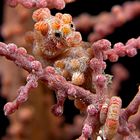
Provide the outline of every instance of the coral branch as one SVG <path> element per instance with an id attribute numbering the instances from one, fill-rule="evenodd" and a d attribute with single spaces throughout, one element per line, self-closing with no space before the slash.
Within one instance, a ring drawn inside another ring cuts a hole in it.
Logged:
<path id="1" fill-rule="evenodd" d="M 54 105 L 52 109 L 53 113 L 57 116 L 62 115 L 64 102 L 67 97 L 73 98 L 74 100 L 77 99 L 86 104 L 87 108 L 87 117 L 85 121 L 81 137 L 79 139 L 83 139 L 87 140 L 91 135 L 95 135 L 99 128 L 103 127 L 102 136 L 112 138 L 115 134 L 120 122 L 120 126 L 118 132 L 124 135 L 132 135 L 131 130 L 130 131 L 131 125 L 127 123 L 129 116 L 130 116 L 136 113 L 138 109 L 138 105 L 140 104 L 139 95 L 140 91 L 138 93 L 130 105 L 124 110 L 123 109 L 120 116 L 121 100 L 119 97 L 113 97 L 110 99 L 108 99 L 107 91 L 108 91 L 107 82 L 107 78 L 103 73 L 106 67 L 104 60 L 108 59 L 112 61 L 116 61 L 118 57 L 126 55 L 130 56 L 134 56 L 136 53 L 136 49 L 140 49 L 140 36 L 136 39 L 129 39 L 125 46 L 120 43 L 115 44 L 113 49 L 110 48 L 111 44 L 108 40 L 103 39 L 93 43 L 92 48 L 95 54 L 95 58 L 91 59 L 89 63 L 92 71 L 94 72 L 92 76 L 95 87 L 96 94 L 94 94 L 88 90 L 85 90 L 84 88 L 74 85 L 69 81 L 68 81 L 62 76 L 55 72 L 55 68 L 50 66 L 43 68 L 41 63 L 35 60 L 33 56 L 27 54 L 26 50 L 22 48 L 17 48 L 16 44 L 8 44 L 0 43 L 0 55 L 4 56 L 8 59 L 12 60 L 17 65 L 22 68 L 26 70 L 30 73 L 27 79 L 27 84 L 21 87 L 18 91 L 18 97 L 12 102 L 7 103 L 4 108 L 5 114 L 6 116 L 12 113 L 24 102 L 28 99 L 30 89 L 37 87 L 37 81 L 40 80 L 47 84 L 49 88 L 55 91 L 57 98 L 57 104 Z M 107 102 L 111 102 L 105 107 L 107 107 L 105 113 L 102 107 Z M 108 132 L 103 132 L 105 131 L 103 126 L 109 127 Z M 101 108 L 104 113 L 103 119 L 100 115 Z M 110 131 L 111 123 L 114 123 L 113 131 Z M 110 121 L 108 125 L 108 120 Z"/>
<path id="2" fill-rule="evenodd" d="M 65 78 L 55 73 L 54 68 L 50 67 L 46 67 L 45 70 L 46 74 L 42 78 L 42 80 L 47 80 L 48 84 L 49 87 L 56 91 L 61 91 L 63 94 L 63 96 L 65 92 L 66 96 L 69 96 L 75 99 L 80 99 L 88 105 L 93 103 L 96 107 L 98 101 L 96 100 L 97 96 L 89 91 L 82 88 L 83 87 L 76 86 L 65 80 Z M 58 100 L 61 98 L 57 98 Z"/>
<path id="3" fill-rule="evenodd" d="M 117 5 L 113 7 L 112 8 L 111 12 L 103 12 L 97 16 L 92 16 L 87 14 L 83 14 L 76 18 L 75 17 L 75 22 L 77 29 L 85 31 L 90 29 L 91 28 L 95 29 L 94 30 L 94 32 L 93 32 L 88 36 L 88 40 L 91 42 L 93 42 L 97 40 L 101 39 L 110 34 L 117 28 L 121 26 L 127 22 L 140 15 L 140 3 L 139 1 L 136 1 L 132 2 L 126 2 L 121 6 Z"/>
<path id="4" fill-rule="evenodd" d="M 12 102 L 8 102 L 4 107 L 5 115 L 9 115 L 14 112 L 15 112 L 16 109 L 18 109 L 18 107 L 28 99 L 28 96 L 30 89 L 35 88 L 36 88 L 38 84 L 37 83 L 38 77 L 36 75 L 32 74 L 30 74 L 27 78 L 27 84 L 25 86 L 21 86 L 18 91 L 18 97 Z"/>
<path id="5" fill-rule="evenodd" d="M 112 45 L 111 44 L 108 40 L 103 39 L 103 40 L 98 41 L 92 44 L 92 48 L 94 53 L 95 53 L 95 58 L 92 58 L 90 61 L 90 67 L 92 70 L 92 84 L 95 85 L 96 93 L 98 95 L 102 97 L 103 99 L 107 93 L 107 79 L 105 75 L 103 73 L 106 67 L 106 63 L 103 61 L 104 57 L 103 56 L 103 52 L 108 49 L 110 49 L 108 48 Z"/>
<path id="6" fill-rule="evenodd" d="M 5 110 L 5 111 L 7 115 L 11 113 L 17 108 L 19 104 L 23 103 L 27 97 L 28 96 L 27 92 L 33 87 L 36 87 L 35 84 L 38 79 L 40 79 L 43 81 L 47 82 L 50 88 L 51 88 L 58 92 L 58 104 L 57 104 L 59 107 L 63 105 L 63 100 L 64 100 L 66 95 L 83 100 L 86 104 L 90 104 L 92 103 L 96 104 L 96 98 L 97 96 L 92 93 L 91 92 L 80 87 L 74 85 L 66 81 L 65 78 L 55 73 L 54 68 L 50 67 L 47 67 L 44 69 L 43 70 L 40 62 L 35 60 L 32 56 L 27 54 L 23 48 L 17 48 L 16 45 L 12 44 L 9 44 L 7 45 L 3 43 L 0 43 L 0 55 L 4 56 L 9 59 L 15 62 L 15 64 L 31 73 L 31 74 L 27 80 L 27 84 L 23 89 L 23 86 L 21 91 L 20 89 L 19 96 L 13 103 L 11 107 L 11 104 L 6 105 Z M 24 99 L 22 100 L 18 100 L 22 98 L 21 97 Z M 25 95 L 25 97 L 21 96 L 21 95 Z M 64 94 L 59 94 L 61 93 L 66 93 Z M 56 114 L 58 114 L 57 111 Z"/>
<path id="7" fill-rule="evenodd" d="M 38 86 L 38 80 L 42 81 L 47 87 L 47 92 L 55 92 L 57 101 L 53 106 L 51 100 L 51 106 L 49 102 L 50 98 L 50 94 L 45 94 L 46 99 L 43 98 L 43 101 L 40 106 L 35 100 L 35 107 L 42 112 L 40 113 L 37 112 L 39 117 L 43 114 L 42 122 L 45 124 L 43 120 L 46 116 L 43 109 L 49 108 L 52 106 L 52 113 L 56 116 L 61 116 L 63 113 L 64 103 L 67 98 L 74 100 L 74 104 L 84 115 L 85 120 L 83 124 L 82 133 L 78 140 L 98 139 L 107 140 L 114 140 L 117 132 L 121 138 L 125 140 L 137 140 L 139 139 L 135 132 L 136 127 L 134 121 L 132 120 L 137 116 L 140 103 L 140 86 L 138 92 L 130 104 L 126 108 L 122 108 L 122 99 L 114 95 L 118 89 L 119 82 L 127 77 L 125 70 L 122 74 L 123 69 L 118 65 L 116 70 L 114 79 L 117 83 L 112 84 L 112 76 L 104 73 L 107 66 L 105 61 L 108 60 L 114 62 L 118 61 L 119 57 L 125 57 L 123 56 L 133 57 L 137 54 L 137 50 L 140 49 L 140 37 L 128 40 L 126 44 L 119 42 L 111 46 L 111 42 L 105 39 L 97 40 L 111 33 L 118 27 L 131 20 L 140 14 L 140 1 L 130 2 L 126 2 L 121 6 L 114 6 L 110 12 L 101 13 L 99 16 L 93 17 L 87 14 L 82 15 L 79 19 L 75 19 L 76 26 L 85 31 L 94 28 L 94 32 L 90 34 L 88 38 L 90 42 L 84 42 L 82 39 L 81 33 L 76 31 L 71 14 L 64 13 L 66 14 L 58 13 L 52 16 L 50 9 L 55 8 L 60 10 L 64 8 L 66 4 L 75 0 L 6 0 L 11 7 L 16 7 L 19 3 L 23 9 L 29 8 L 24 13 L 19 14 L 18 25 L 14 20 L 13 25 L 7 24 L 10 28 L 3 30 L 1 34 L 10 39 L 15 34 L 21 34 L 24 30 L 21 22 L 30 17 L 27 11 L 32 8 L 40 8 L 33 12 L 32 18 L 35 22 L 33 31 L 27 33 L 26 40 L 28 44 L 33 45 L 32 52 L 34 56 L 28 54 L 26 50 L 22 47 L 18 48 L 17 46 L 24 46 L 26 49 L 26 45 L 7 44 L 0 42 L 0 55 L 3 56 L 12 61 L 20 68 L 25 70 L 29 73 L 26 79 L 26 84 L 18 89 L 15 93 L 18 94 L 14 101 L 8 102 L 4 107 L 4 111 L 5 115 L 9 115 L 15 112 L 22 104 L 28 100 L 30 91 Z M 37 116 L 31 113 L 35 110 L 25 110 L 18 116 L 20 116 L 18 121 L 27 122 L 31 120 L 33 116 Z M 54 134 L 53 130 L 57 127 L 65 131 L 60 124 L 62 121 L 57 122 L 57 126 L 52 123 L 55 119 L 49 119 L 46 124 L 52 124 L 50 132 Z M 17 133 L 23 131 L 24 127 L 16 125 L 13 132 Z M 62 138 L 59 130 L 57 130 L 56 134 L 57 139 L 64 139 L 65 136 L 68 140 L 67 134 Z M 41 138 L 48 139 L 55 139 L 54 136 L 46 138 L 46 134 Z M 48 118 L 50 112 L 46 112 Z M 39 101 L 40 98 L 34 96 Z M 133 119 L 129 119 L 133 114 Z M 7 41 L 11 43 L 15 41 Z M 44 92 L 43 88 L 40 92 Z M 111 96 L 109 92 L 113 92 Z M 10 135 L 11 131 L 7 134 Z M 78 135 L 80 129 L 78 129 Z"/>
<path id="8" fill-rule="evenodd" d="M 107 49 L 109 50 L 104 51 L 104 60 L 108 59 L 112 62 L 114 62 L 118 61 L 118 58 L 121 57 L 126 56 L 126 55 L 130 57 L 134 57 L 137 53 L 137 49 L 140 49 L 140 37 L 139 37 L 135 39 L 133 38 L 127 41 L 128 42 L 124 45 L 125 44 L 121 43 L 120 42 L 115 44 L 112 49 Z"/>
<path id="9" fill-rule="evenodd" d="M 14 44 L 9 44 L 7 45 L 3 43 L 0 43 L 0 55 L 4 56 L 9 59 L 15 62 L 15 64 L 19 66 L 20 68 L 22 63 L 22 67 L 26 70 L 30 72 L 32 71 L 32 66 L 31 61 L 32 63 L 35 59 L 33 56 L 29 55 L 27 55 L 27 53 L 25 49 L 23 48 L 16 48 L 18 47 Z"/>
<path id="10" fill-rule="evenodd" d="M 107 115 L 106 121 L 103 128 L 103 137 L 107 139 L 112 139 L 115 134 L 116 134 L 119 124 L 119 117 L 122 103 L 121 99 L 119 97 L 113 96 L 110 100 L 110 102 Z"/>
<path id="11" fill-rule="evenodd" d="M 99 117 L 98 114 L 99 114 L 98 111 L 93 104 L 89 105 L 87 108 L 87 112 L 88 114 L 83 127 L 82 134 L 79 138 L 79 140 L 88 140 L 89 136 L 90 138 L 91 136 L 94 130 L 95 132 L 96 128 L 99 124 L 98 117 Z"/>
<path id="12" fill-rule="evenodd" d="M 138 110 L 140 103 L 140 86 L 139 89 L 137 93 L 134 98 L 127 107 L 126 109 L 122 109 L 122 111 L 120 115 L 120 122 L 119 133 L 122 133 L 128 135 L 130 133 L 128 121 L 129 117 L 137 113 L 138 111 Z"/>
<path id="13" fill-rule="evenodd" d="M 71 2 L 75 0 L 7 0 L 7 2 L 10 6 L 14 7 L 18 5 L 16 4 L 20 4 L 27 8 L 34 8 L 32 7 L 40 8 L 47 7 L 51 9 L 51 8 L 62 9 L 65 7 L 65 4 Z"/>

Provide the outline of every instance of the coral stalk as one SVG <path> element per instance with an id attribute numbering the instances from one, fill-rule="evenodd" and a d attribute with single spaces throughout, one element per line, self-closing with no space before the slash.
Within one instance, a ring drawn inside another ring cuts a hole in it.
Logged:
<path id="1" fill-rule="evenodd" d="M 21 90 L 19 97 L 17 97 L 16 101 L 18 101 L 18 105 L 16 102 L 16 105 L 14 100 L 13 105 L 14 106 L 9 107 L 8 103 L 8 109 L 5 105 L 5 111 L 7 115 L 11 113 L 16 109 L 14 108 L 18 108 L 19 104 L 26 100 L 27 96 L 27 92 L 31 87 L 36 87 L 36 83 L 38 79 L 40 79 L 48 83 L 48 86 L 57 91 L 58 91 L 60 97 L 60 95 L 62 96 L 59 92 L 65 91 L 65 95 L 66 94 L 75 98 L 79 98 L 86 102 L 87 104 L 96 103 L 95 99 L 96 97 L 96 95 L 95 95 L 89 91 L 82 88 L 74 85 L 66 81 L 65 78 L 57 74 L 56 75 L 53 67 L 47 67 L 44 69 L 43 70 L 40 62 L 35 60 L 33 56 L 27 54 L 23 48 L 17 48 L 16 45 L 12 44 L 9 44 L 7 45 L 3 43 L 0 43 L 0 55 L 4 55 L 7 58 L 15 62 L 15 64 L 31 73 L 27 80 L 27 84 L 24 88 L 24 90 Z M 58 103 L 60 106 L 63 101 L 61 101 L 59 100 L 63 98 L 59 98 L 58 96 Z M 21 99 L 23 100 L 18 100 Z M 26 92 L 24 92 L 25 90 Z"/>
<path id="2" fill-rule="evenodd" d="M 80 30 L 86 31 L 92 28 L 94 31 L 93 32 L 89 34 L 88 39 L 91 42 L 93 42 L 103 38 L 108 35 L 114 32 L 115 29 L 123 25 L 127 22 L 131 20 L 140 15 L 140 2 L 138 1 L 135 1 L 131 2 L 126 2 L 121 6 L 117 5 L 112 7 L 111 12 L 103 12 L 97 16 L 92 16 L 88 14 L 82 14 L 78 17 L 75 18 L 75 20 L 76 28 Z"/>
<path id="3" fill-rule="evenodd" d="M 122 109 L 122 111 L 120 115 L 120 123 L 119 132 L 122 133 L 126 134 L 127 136 L 130 132 L 129 128 L 128 130 L 129 126 L 128 128 L 129 124 L 127 123 L 129 118 L 129 117 L 137 113 L 138 111 L 138 110 L 140 103 L 140 86 L 138 90 L 138 91 L 134 98 L 130 103 L 125 109 Z"/>
<path id="4" fill-rule="evenodd" d="M 74 99 L 78 99 L 83 102 L 88 106 L 87 111 L 88 115 L 84 124 L 82 135 L 79 139 L 88 139 L 93 134 L 91 133 L 95 134 L 97 127 L 101 127 L 100 122 L 100 112 L 102 105 L 107 101 L 104 99 L 108 98 L 106 92 L 107 84 L 106 77 L 102 74 L 106 66 L 104 60 L 108 59 L 112 61 L 112 58 L 108 52 L 113 51 L 112 55 L 119 57 L 123 54 L 129 54 L 129 56 L 134 56 L 136 53 L 136 49 L 140 48 L 140 36 L 136 39 L 132 39 L 127 42 L 125 46 L 124 45 L 120 47 L 120 42 L 114 45 L 115 47 L 111 49 L 110 47 L 111 43 L 107 40 L 100 40 L 96 42 L 92 45 L 95 54 L 95 58 L 91 59 L 90 64 L 91 69 L 97 74 L 93 76 L 94 82 L 96 86 L 95 87 L 97 94 L 94 94 L 88 90 L 85 90 L 84 88 L 74 85 L 68 81 L 62 76 L 56 73 L 54 68 L 50 66 L 43 68 L 41 63 L 32 56 L 27 54 L 26 50 L 22 48 L 17 48 L 16 44 L 8 44 L 0 43 L 0 55 L 4 56 L 8 59 L 12 60 L 17 65 L 21 68 L 25 69 L 30 73 L 27 79 L 27 84 L 18 89 L 19 96 L 12 102 L 7 103 L 4 107 L 5 115 L 9 115 L 15 111 L 20 105 L 28 99 L 29 90 L 37 87 L 37 81 L 40 80 L 47 84 L 49 88 L 53 89 L 56 93 L 57 99 L 57 104 L 54 105 L 52 109 L 53 113 L 58 116 L 63 114 L 63 105 L 65 100 L 68 96 Z M 111 110 L 116 108 L 120 109 L 121 105 L 121 100 L 117 97 L 113 97 L 108 101 L 110 102 L 106 112 L 106 118 L 102 121 L 106 123 L 102 125 L 111 127 L 107 120 L 109 120 L 110 116 L 114 115 L 113 122 L 109 122 L 114 124 L 114 120 L 117 125 L 114 126 L 114 131 L 110 132 L 104 132 L 107 134 L 103 134 L 103 137 L 110 137 L 112 138 L 115 134 L 118 127 L 118 121 L 120 121 L 120 129 L 122 125 L 125 126 L 129 134 L 129 126 L 123 124 L 127 124 L 127 119 L 131 115 L 135 114 L 137 112 L 139 103 L 139 91 L 134 100 L 130 104 L 126 110 L 122 109 L 123 117 L 127 114 L 126 120 L 122 118 L 119 110 L 116 114 Z M 113 61 L 118 60 L 113 57 Z M 119 50 L 116 46 L 119 44 Z M 99 93 L 101 89 L 102 93 Z M 116 100 L 120 101 L 116 103 Z M 96 119 L 96 124 L 94 123 Z M 123 130 L 120 130 L 119 133 Z M 120 115 L 119 120 L 118 119 Z M 117 119 L 116 118 L 117 115 Z"/>
<path id="5" fill-rule="evenodd" d="M 18 5 L 19 4 L 20 4 L 27 8 L 34 8 L 32 7 L 40 8 L 47 7 L 51 9 L 52 8 L 54 8 L 59 9 L 59 10 L 64 8 L 66 3 L 72 2 L 74 0 L 7 0 L 7 2 L 10 6 L 14 7 Z"/>

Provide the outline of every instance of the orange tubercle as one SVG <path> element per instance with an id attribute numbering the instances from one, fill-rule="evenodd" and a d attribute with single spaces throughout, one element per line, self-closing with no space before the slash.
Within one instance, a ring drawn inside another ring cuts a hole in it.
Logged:
<path id="1" fill-rule="evenodd" d="M 55 21 L 51 23 L 53 24 L 51 24 L 53 29 L 56 30 L 58 30 L 59 29 L 61 25 L 59 24 L 61 24 L 59 20 L 53 20 Z"/>
<path id="2" fill-rule="evenodd" d="M 61 30 L 62 32 L 65 36 L 69 34 L 71 31 L 70 27 L 65 25 L 66 26 L 63 26 Z"/>
<path id="3" fill-rule="evenodd" d="M 40 31 L 43 35 L 47 35 L 46 34 L 48 31 L 48 24 L 47 23 L 43 21 L 41 21 L 37 22 L 34 26 L 35 30 Z"/>
<path id="4" fill-rule="evenodd" d="M 72 16 L 69 14 L 63 14 L 62 16 L 62 20 L 64 23 L 65 24 L 71 23 L 72 21 Z"/>
<path id="5" fill-rule="evenodd" d="M 61 60 L 57 60 L 55 63 L 55 67 L 57 67 L 63 69 L 65 67 L 65 63 Z"/>
<path id="6" fill-rule="evenodd" d="M 107 127 L 112 128 L 113 128 L 118 126 L 118 121 L 111 119 L 107 119 L 106 122 Z"/>

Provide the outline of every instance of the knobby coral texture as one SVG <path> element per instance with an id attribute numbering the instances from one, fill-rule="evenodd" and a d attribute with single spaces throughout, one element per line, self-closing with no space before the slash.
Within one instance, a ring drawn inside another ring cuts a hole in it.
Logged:
<path id="1" fill-rule="evenodd" d="M 110 12 L 103 12 L 96 16 L 92 16 L 86 13 L 82 14 L 78 17 L 75 18 L 75 24 L 77 28 L 77 29 L 82 30 L 88 31 L 91 27 L 93 30 L 93 32 L 89 34 L 88 39 L 91 42 L 93 42 L 102 38 L 103 38 L 109 34 L 110 34 L 117 28 L 121 26 L 127 22 L 140 15 L 140 1 L 130 2 L 126 1 L 122 6 L 118 5 L 113 6 Z M 87 26 L 84 25 L 87 24 Z"/>
<path id="2" fill-rule="evenodd" d="M 59 116 L 63 115 L 64 105 L 65 101 L 67 98 L 74 101 L 75 106 L 83 113 L 85 120 L 83 121 L 81 134 L 77 140 L 86 140 L 90 139 L 95 140 L 113 140 L 117 139 L 132 140 L 138 140 L 140 139 L 136 132 L 136 125 L 133 120 L 137 117 L 137 113 L 139 109 L 140 101 L 140 88 L 135 96 L 126 108 L 122 108 L 122 100 L 112 88 L 116 84 L 111 75 L 105 73 L 107 66 L 107 61 L 113 62 L 117 62 L 120 57 L 132 57 L 136 56 L 140 47 L 140 36 L 130 39 L 125 43 L 119 42 L 112 45 L 110 41 L 102 38 L 104 37 L 112 32 L 117 27 L 132 19 L 140 14 L 140 2 L 138 1 L 124 3 L 122 7 L 118 6 L 113 7 L 111 13 L 107 12 L 95 17 L 91 17 L 88 15 L 84 15 L 79 18 L 75 18 L 73 23 L 73 18 L 70 14 L 58 12 L 52 16 L 50 9 L 52 8 L 63 9 L 66 3 L 74 1 L 72 0 L 16 0 L 7 0 L 8 4 L 14 7 L 20 4 L 27 8 L 34 8 L 32 7 L 40 8 L 33 11 L 32 18 L 34 22 L 33 30 L 27 33 L 25 38 L 27 43 L 32 45 L 32 55 L 28 53 L 26 49 L 22 47 L 18 47 L 15 43 L 6 43 L 0 42 L 0 55 L 6 57 L 6 59 L 13 61 L 18 67 L 25 70 L 29 73 L 26 79 L 26 84 L 18 89 L 16 99 L 7 103 L 4 107 L 5 116 L 13 113 L 28 100 L 31 89 L 34 89 L 38 87 L 39 81 L 42 81 L 50 89 L 55 92 L 57 101 L 52 107 L 52 112 L 55 116 Z M 76 30 L 76 26 L 79 29 L 88 30 L 91 26 L 95 26 L 95 33 L 89 36 L 89 42 L 83 41 L 81 33 Z M 113 74 L 118 81 L 119 82 L 128 76 L 127 72 L 119 64 L 115 68 L 123 73 L 119 74 Z M 25 111 L 30 117 L 33 111 L 25 108 Z M 85 28 L 85 22 L 87 22 L 87 26 Z M 133 119 L 130 119 L 133 114 Z"/>
<path id="3" fill-rule="evenodd" d="M 18 5 L 19 4 L 20 4 L 27 8 L 31 8 L 36 7 L 38 8 L 43 7 L 54 8 L 59 9 L 63 9 L 65 6 L 65 4 L 71 2 L 75 0 L 7 0 L 7 2 L 9 5 L 14 7 Z"/>

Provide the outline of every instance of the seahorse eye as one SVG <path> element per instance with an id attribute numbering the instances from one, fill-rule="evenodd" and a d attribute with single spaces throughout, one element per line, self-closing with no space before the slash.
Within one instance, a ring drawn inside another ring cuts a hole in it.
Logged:
<path id="1" fill-rule="evenodd" d="M 75 26 L 72 22 L 70 25 L 70 28 L 73 30 L 75 30 Z"/>
<path id="2" fill-rule="evenodd" d="M 60 32 L 56 32 L 54 33 L 55 37 L 60 38 L 61 37 L 61 33 Z"/>
<path id="3" fill-rule="evenodd" d="M 71 23 L 70 26 L 72 28 L 75 26 Z"/>

